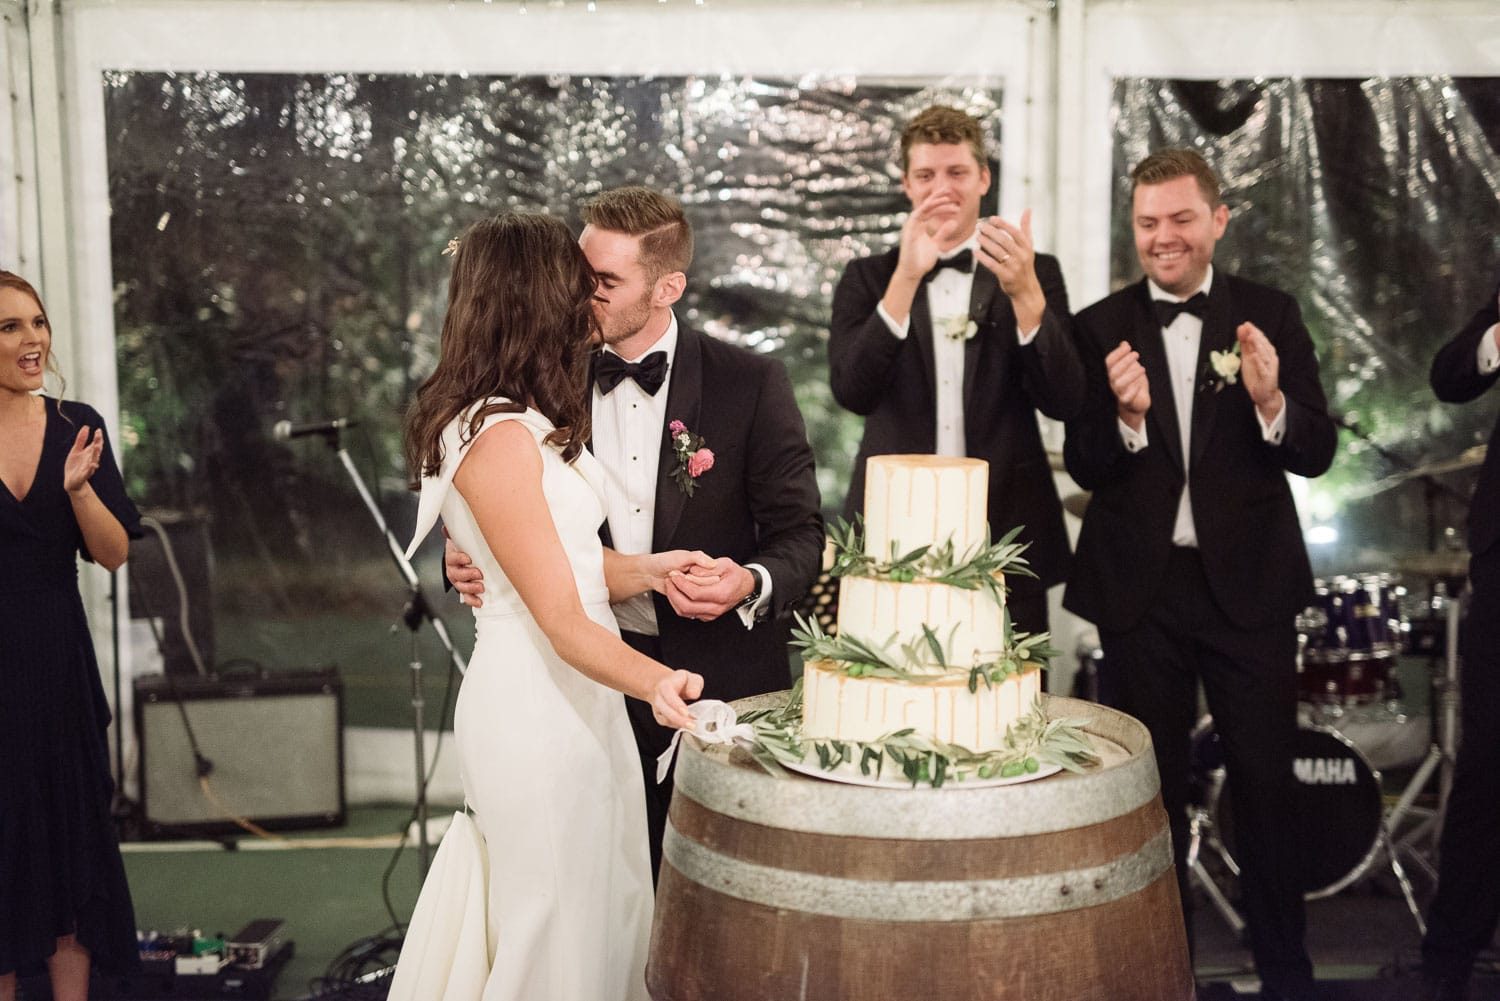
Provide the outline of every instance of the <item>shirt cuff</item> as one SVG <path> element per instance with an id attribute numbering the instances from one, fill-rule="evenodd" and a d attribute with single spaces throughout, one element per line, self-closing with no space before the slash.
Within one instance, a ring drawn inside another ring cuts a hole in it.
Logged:
<path id="1" fill-rule="evenodd" d="M 1018 341 L 1021 347 L 1027 346 L 1035 339 L 1041 328 L 1040 322 L 1028 332 L 1023 332 L 1017 326 Z"/>
<path id="2" fill-rule="evenodd" d="M 1144 450 L 1149 444 L 1144 422 L 1139 432 L 1132 428 L 1122 419 L 1117 419 L 1118 427 L 1121 439 L 1127 450 L 1133 453 Z"/>
<path id="3" fill-rule="evenodd" d="M 1481 339 L 1478 354 L 1478 370 L 1481 375 L 1489 375 L 1500 369 L 1500 346 L 1496 343 L 1498 324 L 1490 327 Z"/>
<path id="4" fill-rule="evenodd" d="M 1260 413 L 1259 408 L 1255 408 L 1257 420 L 1260 424 L 1264 441 L 1270 444 L 1279 445 L 1284 437 L 1288 404 L 1283 393 L 1283 404 L 1275 419 L 1267 424 Z"/>
<path id="5" fill-rule="evenodd" d="M 773 588 L 772 580 L 769 573 L 763 565 L 756 563 L 744 564 L 746 569 L 753 568 L 759 572 L 762 581 L 761 594 L 753 604 L 736 608 L 736 612 L 746 629 L 752 629 L 762 616 L 763 610 L 769 611 L 770 605 L 770 599 Z"/>
<path id="6" fill-rule="evenodd" d="M 877 303 L 876 311 L 878 315 L 886 325 L 892 335 L 901 340 L 905 340 L 908 336 L 910 325 L 910 314 L 903 322 L 898 324 L 885 309 L 882 303 Z"/>

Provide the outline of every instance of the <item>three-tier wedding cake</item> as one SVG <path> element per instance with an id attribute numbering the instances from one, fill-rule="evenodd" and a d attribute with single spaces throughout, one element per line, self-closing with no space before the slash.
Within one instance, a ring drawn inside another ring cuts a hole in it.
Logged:
<path id="1" fill-rule="evenodd" d="M 986 524 L 988 468 L 983 460 L 922 455 L 884 455 L 868 460 L 863 523 L 835 534 L 836 571 L 841 578 L 836 637 L 820 637 L 804 648 L 823 659 L 809 659 L 804 667 L 802 736 L 811 740 L 870 742 L 906 728 L 976 754 L 1000 749 L 1013 723 L 1038 710 L 1041 664 L 1032 659 L 1046 637 L 1020 637 L 1007 627 L 1003 568 L 1024 566 L 1012 535 L 992 544 Z"/>

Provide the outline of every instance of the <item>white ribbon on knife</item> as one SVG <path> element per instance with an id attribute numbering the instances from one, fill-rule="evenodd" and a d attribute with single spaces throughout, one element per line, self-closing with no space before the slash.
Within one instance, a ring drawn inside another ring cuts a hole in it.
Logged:
<path id="1" fill-rule="evenodd" d="M 671 766 L 681 740 L 686 732 L 706 744 L 732 744 L 738 739 L 753 743 L 755 735 L 754 728 L 749 724 L 739 723 L 735 710 L 727 703 L 717 700 L 701 700 L 688 706 L 688 710 L 695 720 L 695 727 L 691 730 L 680 729 L 675 732 L 667 749 L 659 756 L 656 777 L 658 783 L 664 781 Z"/>

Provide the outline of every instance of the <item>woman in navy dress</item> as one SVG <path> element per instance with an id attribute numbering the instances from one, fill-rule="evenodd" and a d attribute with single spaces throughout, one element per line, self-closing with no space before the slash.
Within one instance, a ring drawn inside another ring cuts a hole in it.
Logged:
<path id="1" fill-rule="evenodd" d="M 137 511 L 126 496 L 98 414 L 86 405 L 40 395 L 49 362 L 51 330 L 38 295 L 24 279 L 0 270 L 0 570 L 0 1001 L 14 1001 L 18 976 L 48 971 L 54 1001 L 86 999 L 91 966 L 106 972 L 128 972 L 138 966 L 133 912 L 110 813 L 113 789 L 106 735 L 110 717 L 77 584 L 77 555 L 113 571 L 126 561 L 129 537 L 139 534 Z"/>

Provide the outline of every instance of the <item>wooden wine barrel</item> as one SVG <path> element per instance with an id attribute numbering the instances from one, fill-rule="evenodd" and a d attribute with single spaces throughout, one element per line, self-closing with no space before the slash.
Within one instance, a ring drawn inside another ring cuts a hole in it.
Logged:
<path id="1" fill-rule="evenodd" d="M 1105 761 L 1084 775 L 1064 773 L 1026 783 L 986 788 L 871 788 L 797 776 L 773 777 L 740 752 L 683 741 L 678 761 L 647 969 L 647 986 L 655 1001 L 917 1001 L 1191 1001 L 1194 985 L 1155 764 L 1145 727 L 1129 716 L 1088 702 L 1048 696 L 1047 714 L 1083 719 Z M 785 693 L 735 703 L 739 712 L 785 702 Z"/>

